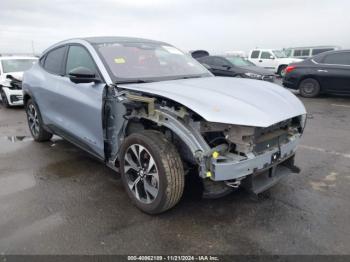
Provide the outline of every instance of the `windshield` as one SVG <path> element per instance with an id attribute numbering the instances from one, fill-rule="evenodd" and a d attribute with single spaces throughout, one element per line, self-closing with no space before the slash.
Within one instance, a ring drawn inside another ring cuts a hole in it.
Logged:
<path id="1" fill-rule="evenodd" d="M 289 56 L 290 58 L 292 51 L 291 49 L 285 49 L 284 52 L 288 58 Z"/>
<path id="2" fill-rule="evenodd" d="M 274 55 L 278 58 L 287 58 L 286 53 L 285 55 L 284 51 L 280 50 L 275 50 L 273 51 L 272 51 Z"/>
<path id="3" fill-rule="evenodd" d="M 230 61 L 233 65 L 238 66 L 254 66 L 256 65 L 251 62 L 241 57 L 235 56 L 230 56 L 225 58 Z"/>
<path id="4" fill-rule="evenodd" d="M 98 44 L 96 48 L 104 61 L 113 77 L 115 82 L 133 82 L 165 80 L 207 76 L 211 76 L 207 69 L 200 64 L 190 56 L 171 46 L 158 43 L 136 43 L 128 42 L 126 43 L 112 43 Z"/>
<path id="5" fill-rule="evenodd" d="M 22 72 L 27 70 L 31 68 L 31 66 L 38 60 L 36 59 L 7 59 L 1 61 L 2 63 L 3 71 L 4 73 L 15 72 Z"/>

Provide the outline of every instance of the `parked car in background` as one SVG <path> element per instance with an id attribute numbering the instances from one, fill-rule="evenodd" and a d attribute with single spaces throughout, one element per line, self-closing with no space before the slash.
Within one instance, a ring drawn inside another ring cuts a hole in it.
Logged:
<path id="1" fill-rule="evenodd" d="M 22 83 L 21 85 L 22 79 L 23 71 L 30 69 L 33 64 L 38 60 L 36 57 L 18 56 L 0 56 L 0 95 L 3 105 L 6 107 L 23 105 L 23 100 Z"/>
<path id="2" fill-rule="evenodd" d="M 321 53 L 329 51 L 339 50 L 342 49 L 338 46 L 312 46 L 310 47 L 296 47 L 284 49 L 283 50 L 287 56 L 287 57 L 304 59 L 317 55 Z"/>
<path id="3" fill-rule="evenodd" d="M 295 152 L 305 126 L 306 112 L 302 103 L 294 94 L 276 85 L 263 81 L 255 81 L 239 78 L 215 77 L 203 66 L 191 57 L 167 43 L 145 39 L 116 37 L 92 37 L 80 39 L 72 39 L 58 43 L 44 52 L 39 62 L 24 74 L 23 91 L 29 129 L 35 141 L 47 141 L 56 133 L 85 150 L 115 170 L 119 170 L 127 193 L 136 206 L 145 212 L 153 214 L 165 211 L 176 205 L 184 191 L 185 175 L 198 175 L 207 195 L 220 196 L 242 186 L 256 194 L 266 190 L 278 182 L 281 178 L 299 170 L 294 165 Z"/>
<path id="4" fill-rule="evenodd" d="M 266 49 L 254 49 L 249 52 L 248 60 L 260 67 L 271 70 L 275 73 L 283 77 L 285 72 L 286 67 L 291 63 L 303 61 L 300 59 L 292 58 L 288 58 L 284 52 L 280 50 Z"/>
<path id="5" fill-rule="evenodd" d="M 215 76 L 220 76 L 237 77 L 248 78 L 273 82 L 275 78 L 274 74 L 269 70 L 256 66 L 251 62 L 241 57 L 237 56 L 205 56 L 197 59 L 197 60 L 208 68 Z"/>
<path id="6" fill-rule="evenodd" d="M 315 97 L 322 93 L 350 94 L 350 50 L 340 50 L 338 51 L 331 51 L 323 53 L 299 63 L 291 64 L 287 67 L 285 76 L 283 80 L 283 85 L 289 88 L 299 90 L 301 95 L 304 97 Z"/>

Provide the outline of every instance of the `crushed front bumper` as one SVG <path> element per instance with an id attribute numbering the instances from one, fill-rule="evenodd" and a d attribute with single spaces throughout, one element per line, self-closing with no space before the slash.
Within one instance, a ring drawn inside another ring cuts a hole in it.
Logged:
<path id="1" fill-rule="evenodd" d="M 296 149 L 300 139 L 300 138 L 296 136 L 285 144 L 280 145 L 280 148 L 276 148 L 259 155 L 250 154 L 246 157 L 230 154 L 226 156 L 211 160 L 211 172 L 212 174 L 211 179 L 215 181 L 240 180 L 244 178 L 248 180 L 255 178 L 255 182 L 259 184 L 254 190 L 254 183 L 252 182 L 253 191 L 261 192 L 274 184 L 282 177 L 296 171 L 297 169 L 294 165 L 294 157 Z M 267 177 L 272 179 L 261 179 Z"/>
<path id="2" fill-rule="evenodd" d="M 279 164 L 263 170 L 259 170 L 258 172 L 254 173 L 243 180 L 242 181 L 242 186 L 249 191 L 255 194 L 258 194 L 268 189 L 277 183 L 280 179 L 289 175 L 292 173 L 297 173 L 301 170 L 294 166 L 294 155 L 292 157 L 285 161 Z"/>
<path id="3" fill-rule="evenodd" d="M 8 102 L 10 106 L 22 106 L 23 104 L 23 91 L 21 90 L 14 90 L 7 87 L 2 87 L 5 94 L 7 98 Z"/>

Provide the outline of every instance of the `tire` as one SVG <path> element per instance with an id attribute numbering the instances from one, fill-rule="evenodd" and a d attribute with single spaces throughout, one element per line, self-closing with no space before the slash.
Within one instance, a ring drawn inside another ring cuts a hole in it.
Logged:
<path id="1" fill-rule="evenodd" d="M 6 96 L 3 90 L 1 88 L 0 93 L 2 101 L 2 105 L 3 104 L 5 108 L 9 108 L 10 106 L 10 105 Z"/>
<path id="2" fill-rule="evenodd" d="M 40 112 L 37 106 L 33 101 L 30 98 L 26 104 L 26 111 L 29 130 L 30 130 L 31 134 L 35 141 L 40 142 L 44 142 L 49 140 L 52 138 L 53 134 L 49 132 L 44 129 L 43 122 L 41 117 Z"/>
<path id="3" fill-rule="evenodd" d="M 278 70 L 278 72 L 277 72 L 280 77 L 283 78 L 285 75 L 285 71 L 287 67 L 287 65 L 281 65 Z"/>
<path id="4" fill-rule="evenodd" d="M 300 95 L 304 97 L 309 98 L 317 97 L 320 93 L 320 85 L 318 81 L 312 78 L 306 78 L 300 82 L 299 87 Z"/>
<path id="5" fill-rule="evenodd" d="M 144 130 L 139 132 L 134 133 L 127 137 L 121 147 L 119 156 L 120 164 L 120 170 L 123 183 L 128 195 L 136 206 L 145 213 L 152 214 L 159 214 L 171 208 L 177 204 L 183 194 L 184 186 L 184 171 L 181 159 L 174 145 L 168 141 L 162 133 L 151 130 Z"/>

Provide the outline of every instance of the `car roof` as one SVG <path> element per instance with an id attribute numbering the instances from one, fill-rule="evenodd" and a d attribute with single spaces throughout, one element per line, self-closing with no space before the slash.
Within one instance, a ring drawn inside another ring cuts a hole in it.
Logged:
<path id="1" fill-rule="evenodd" d="M 164 42 L 153 40 L 141 38 L 131 37 L 110 36 L 109 36 L 103 36 L 99 37 L 90 37 L 80 38 L 90 43 L 91 44 L 113 43 L 116 43 L 121 42 L 119 43 L 128 42 L 132 42 L 149 43 L 153 43 L 168 44 Z"/>
<path id="2" fill-rule="evenodd" d="M 350 49 L 343 49 L 339 50 L 332 50 L 324 52 L 323 52 L 317 55 L 324 55 L 337 53 L 350 52 Z"/>
<path id="3" fill-rule="evenodd" d="M 278 49 L 270 49 L 256 48 L 257 49 L 252 49 L 251 52 L 254 51 L 267 51 L 280 50 Z"/>
<path id="4" fill-rule="evenodd" d="M 90 37 L 74 38 L 68 39 L 58 42 L 44 50 L 42 53 L 42 57 L 44 55 L 51 50 L 52 50 L 62 45 L 68 44 L 83 43 L 87 43 L 91 45 L 95 45 L 107 43 L 128 43 L 126 42 L 135 43 L 155 43 L 163 45 L 170 45 L 167 43 L 163 42 L 154 40 L 139 38 L 131 37 L 109 36 L 101 36 L 97 37 Z"/>
<path id="5" fill-rule="evenodd" d="M 339 48 L 340 50 L 340 46 L 328 45 L 330 46 L 326 45 L 323 45 L 319 46 L 308 46 L 294 47 L 290 47 L 286 49 L 308 49 L 323 48 Z"/>
<path id="6" fill-rule="evenodd" d="M 314 60 L 315 58 L 318 59 L 316 58 L 321 58 L 327 55 L 332 54 L 342 53 L 346 52 L 350 52 L 350 49 L 343 49 L 339 50 L 332 50 L 320 53 L 316 55 L 310 57 L 303 61 L 307 61 Z"/>
<path id="7" fill-rule="evenodd" d="M 0 56 L 0 60 L 7 60 L 22 59 L 38 59 L 37 57 L 31 56 Z"/>

